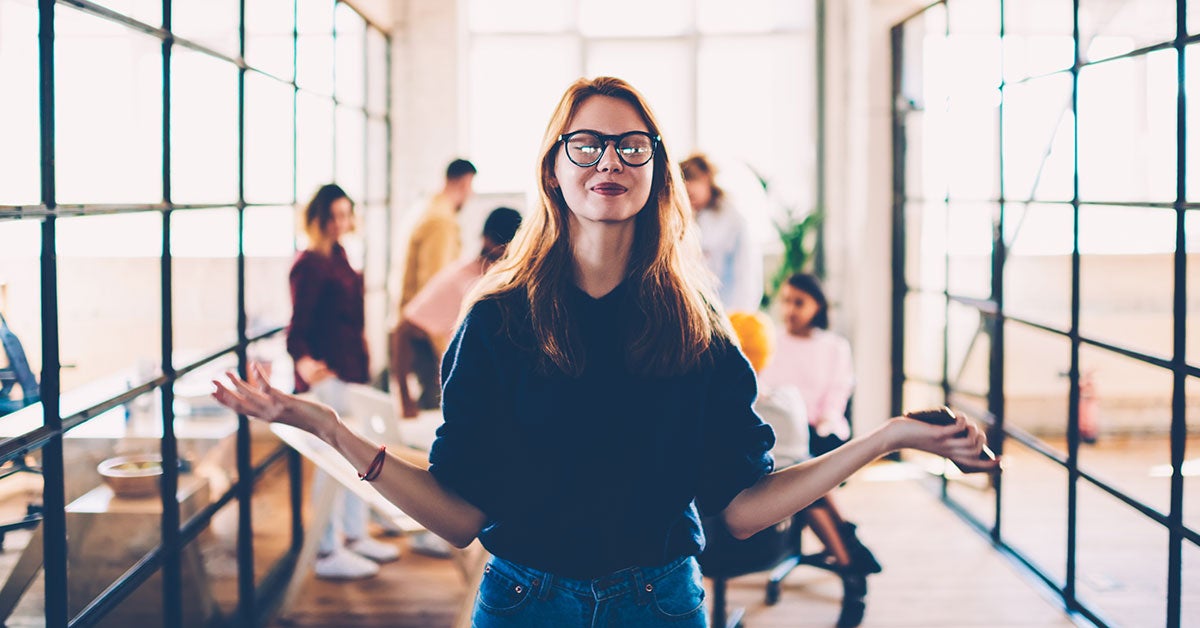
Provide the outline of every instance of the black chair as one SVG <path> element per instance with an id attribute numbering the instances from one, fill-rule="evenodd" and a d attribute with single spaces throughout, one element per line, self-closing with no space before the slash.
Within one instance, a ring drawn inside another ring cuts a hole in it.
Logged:
<path id="1" fill-rule="evenodd" d="M 702 520 L 707 542 L 706 549 L 698 558 L 703 575 L 710 578 L 713 584 L 712 627 L 736 628 L 742 625 L 745 608 L 727 609 L 726 590 L 729 579 L 747 574 L 770 571 L 764 599 L 767 605 L 775 605 L 780 599 L 782 581 L 799 565 L 808 565 L 836 572 L 837 568 L 828 562 L 824 553 L 804 554 L 801 546 L 802 532 L 806 524 L 806 511 L 801 511 L 790 518 L 758 533 L 746 540 L 738 540 L 731 535 L 720 517 L 707 517 Z"/>

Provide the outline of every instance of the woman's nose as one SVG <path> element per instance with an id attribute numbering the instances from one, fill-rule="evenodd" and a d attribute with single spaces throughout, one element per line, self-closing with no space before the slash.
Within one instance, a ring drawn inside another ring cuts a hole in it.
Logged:
<path id="1" fill-rule="evenodd" d="M 604 150 L 597 165 L 598 171 L 605 172 L 620 171 L 623 165 L 617 153 L 618 149 L 614 141 L 605 142 Z"/>

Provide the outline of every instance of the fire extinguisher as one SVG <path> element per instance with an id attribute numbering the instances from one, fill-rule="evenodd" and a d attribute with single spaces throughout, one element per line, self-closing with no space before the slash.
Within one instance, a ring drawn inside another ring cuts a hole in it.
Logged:
<path id="1" fill-rule="evenodd" d="M 1095 374 L 1093 370 L 1087 370 L 1080 373 L 1079 384 L 1079 429 L 1082 442 L 1090 444 L 1097 442 L 1099 434 L 1099 421 L 1098 394 L 1095 379 Z"/>

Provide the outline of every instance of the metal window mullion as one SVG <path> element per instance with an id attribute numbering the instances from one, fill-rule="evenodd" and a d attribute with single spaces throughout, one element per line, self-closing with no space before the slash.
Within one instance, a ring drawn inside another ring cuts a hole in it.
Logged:
<path id="1" fill-rule="evenodd" d="M 43 482 L 43 535 L 45 622 L 48 628 L 66 627 L 68 622 L 65 476 L 60 398 L 61 393 L 56 244 L 56 216 L 52 214 L 56 206 L 55 165 L 55 94 L 54 41 L 55 37 L 54 0 L 39 0 L 39 63 L 41 194 L 41 202 L 51 213 L 43 219 L 40 259 L 42 373 L 40 385 L 44 428 L 55 433 L 42 448 Z"/>
<path id="2" fill-rule="evenodd" d="M 1071 202 L 1073 222 L 1072 232 L 1070 330 L 1069 405 L 1067 433 L 1068 441 L 1067 471 L 1068 479 L 1068 500 L 1065 578 L 1062 593 L 1067 609 L 1076 610 L 1080 607 L 1076 598 L 1079 458 L 1080 435 L 1079 430 L 1079 361 L 1080 357 L 1081 261 L 1079 245 L 1080 203 L 1079 168 L 1079 132 L 1078 113 L 1080 60 L 1080 0 L 1073 0 L 1073 38 L 1074 60 L 1071 73 L 1072 88 L 1071 99 L 1073 134 L 1073 193 Z"/>
<path id="3" fill-rule="evenodd" d="M 1183 556 L 1184 479 L 1182 474 L 1187 436 L 1186 412 L 1187 344 L 1187 244 L 1186 240 L 1187 152 L 1186 62 L 1185 43 L 1187 36 L 1187 0 L 1176 0 L 1177 108 L 1176 158 L 1177 162 L 1176 185 L 1176 236 L 1174 256 L 1173 350 L 1172 369 L 1173 382 L 1170 451 L 1172 469 L 1168 526 L 1168 561 L 1166 625 L 1170 628 L 1181 626 L 1181 611 Z"/>
<path id="4" fill-rule="evenodd" d="M 906 153 L 907 147 L 905 134 L 906 130 L 899 106 L 904 65 L 903 50 L 903 22 L 891 28 L 891 99 L 892 127 L 891 132 L 892 154 L 892 229 L 891 238 L 892 250 L 891 365 L 890 398 L 890 414 L 897 417 L 902 411 L 905 378 L 904 365 L 905 341 L 904 337 L 905 315 L 905 302 L 907 297 L 906 274 Z"/>
<path id="5" fill-rule="evenodd" d="M 162 473 L 160 494 L 162 503 L 161 521 L 163 620 L 165 626 L 179 626 L 183 624 L 182 605 L 182 582 L 180 525 L 178 445 L 174 428 L 173 396 L 175 376 L 173 357 L 173 262 L 171 248 L 172 198 L 171 161 L 172 81 L 171 62 L 174 41 L 170 35 L 172 24 L 172 0 L 162 0 L 163 30 L 168 33 L 162 43 L 162 78 L 163 82 L 162 119 L 162 178 L 163 200 L 167 207 L 162 216 L 161 291 L 161 364 L 165 380 L 160 389 L 163 436 L 161 442 Z"/>
<path id="6" fill-rule="evenodd" d="M 248 416 L 239 414 L 236 438 L 236 451 L 238 514 L 237 561 L 238 583 L 238 623 L 247 626 L 255 625 L 257 613 L 256 604 L 253 544 L 253 531 L 251 501 L 253 486 L 250 456 L 250 429 Z M 238 372 L 243 377 L 247 377 L 246 340 L 244 228 L 245 222 L 246 129 L 246 69 L 244 63 L 239 66 L 238 83 L 238 239 L 236 296 L 237 306 L 237 343 Z M 239 0 L 239 59 L 244 61 L 246 46 L 246 0 Z"/>
<path id="7" fill-rule="evenodd" d="M 816 0 L 814 4 L 815 36 L 814 44 L 816 61 L 815 76 L 816 107 L 815 116 L 816 131 L 815 144 L 816 159 L 815 204 L 816 211 L 826 215 L 828 209 L 826 205 L 826 159 L 827 155 L 826 118 L 827 114 L 825 97 L 827 88 L 826 63 L 826 0 Z M 818 222 L 814 250 L 813 271 L 819 277 L 824 277 L 826 273 L 826 221 L 822 220 Z"/>
<path id="8" fill-rule="evenodd" d="M 1003 456 L 1005 417 L 1005 347 L 1004 270 L 1007 253 L 1005 238 L 1007 195 L 1005 183 L 1005 68 L 1003 54 L 1000 59 L 1000 101 L 998 107 L 998 179 L 999 205 L 994 228 L 991 264 L 991 302 L 995 305 L 996 315 L 989 318 L 990 340 L 989 367 L 987 399 L 988 410 L 994 419 L 988 430 L 989 445 L 998 456 Z M 997 472 L 991 475 L 994 510 L 993 524 L 990 534 L 993 543 L 1000 543 L 1002 536 L 1002 491 L 1003 473 Z M 999 0 L 999 35 L 1001 48 L 1006 36 L 1005 1 Z"/>

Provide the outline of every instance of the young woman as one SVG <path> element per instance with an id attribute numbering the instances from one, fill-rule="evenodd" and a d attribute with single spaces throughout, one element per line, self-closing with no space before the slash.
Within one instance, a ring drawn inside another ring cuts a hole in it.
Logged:
<path id="1" fill-rule="evenodd" d="M 705 626 L 702 585 L 695 558 L 704 545 L 698 511 L 721 513 L 732 534 L 742 539 L 793 514 L 878 456 L 905 446 L 942 454 L 972 469 L 990 466 L 976 458 L 984 442 L 981 431 L 960 418 L 950 427 L 934 427 L 900 417 L 829 455 L 772 473 L 772 431 L 754 414 L 755 374 L 734 344 L 705 276 L 679 174 L 660 138 L 660 127 L 640 94 L 620 79 L 578 80 L 569 87 L 549 123 L 540 153 L 540 199 L 505 256 L 494 266 L 451 343 L 443 363 L 443 424 L 431 451 L 429 468 L 408 464 L 354 433 L 328 408 L 231 376 L 232 388 L 217 383 L 216 399 L 242 413 L 299 426 L 331 444 L 404 511 L 454 544 L 464 546 L 477 537 L 492 554 L 476 598 L 475 626 Z"/>
<path id="2" fill-rule="evenodd" d="M 296 392 L 311 391 L 319 400 L 340 412 L 345 410 L 345 386 L 347 382 L 364 383 L 368 380 L 368 357 L 364 333 L 364 289 L 362 276 L 350 266 L 339 240 L 354 229 L 353 204 L 341 187 L 328 183 L 318 190 L 305 209 L 305 224 L 310 243 L 308 248 L 297 256 L 289 275 L 293 312 L 287 335 L 287 348 L 295 364 Z M 339 490 L 330 524 L 322 533 L 315 569 L 318 578 L 349 579 L 370 577 L 378 572 L 377 562 L 394 561 L 399 555 L 395 547 L 372 539 L 367 533 L 367 506 L 362 500 Z M 314 484 L 332 481 L 326 475 L 318 473 Z M 341 527 L 342 543 L 338 542 L 335 529 Z"/>
<path id="3" fill-rule="evenodd" d="M 850 425 L 845 413 L 854 387 L 854 374 L 850 344 L 845 338 L 829 330 L 828 302 L 820 282 L 813 274 L 793 274 L 782 286 L 778 297 L 785 332 L 780 339 L 773 360 L 760 373 L 760 381 L 764 386 L 777 387 L 793 386 L 799 390 L 805 401 L 810 433 L 809 446 L 813 456 L 821 455 L 842 445 L 850 436 Z"/>

